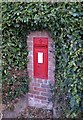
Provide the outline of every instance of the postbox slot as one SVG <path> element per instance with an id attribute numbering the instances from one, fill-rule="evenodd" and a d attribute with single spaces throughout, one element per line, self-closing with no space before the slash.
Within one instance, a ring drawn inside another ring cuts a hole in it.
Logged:
<path id="1" fill-rule="evenodd" d="M 34 47 L 39 48 L 47 48 L 47 45 L 43 45 L 39 46 L 40 45 L 34 45 Z"/>
<path id="2" fill-rule="evenodd" d="M 38 52 L 38 61 L 39 65 L 41 63 L 43 63 L 43 53 L 42 52 Z"/>

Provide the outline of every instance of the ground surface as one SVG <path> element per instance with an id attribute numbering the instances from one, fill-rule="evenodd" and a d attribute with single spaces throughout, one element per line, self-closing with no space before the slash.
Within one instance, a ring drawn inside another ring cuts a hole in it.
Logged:
<path id="1" fill-rule="evenodd" d="M 5 107 L 2 113 L 3 114 L 3 118 L 41 118 L 48 119 L 52 119 L 53 115 L 52 116 L 52 111 L 40 108 L 32 107 L 28 106 L 27 101 L 27 95 L 24 96 L 18 99 L 15 99 L 17 100 L 12 103 L 9 103 L 9 105 Z"/>
<path id="2" fill-rule="evenodd" d="M 31 107 L 27 107 L 23 112 L 19 113 L 18 119 L 19 118 L 41 118 L 48 119 L 46 118 L 51 119 L 52 119 L 52 111 L 46 110 L 39 108 Z"/>
<path id="3" fill-rule="evenodd" d="M 11 114 L 11 111 L 9 115 L 6 112 L 3 113 L 3 118 L 44 118 L 44 119 L 50 119 L 51 120 L 52 119 L 52 111 L 46 110 L 40 108 L 31 107 L 29 106 L 25 108 L 24 110 L 19 113 L 18 114 L 16 113 L 16 115 L 14 116 L 14 114 Z M 10 117 L 10 114 L 11 114 L 11 117 Z M 13 111 L 12 112 L 13 112 Z"/>

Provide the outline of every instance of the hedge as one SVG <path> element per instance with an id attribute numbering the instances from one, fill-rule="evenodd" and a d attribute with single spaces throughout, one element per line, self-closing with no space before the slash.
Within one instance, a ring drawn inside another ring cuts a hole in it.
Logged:
<path id="1" fill-rule="evenodd" d="M 28 51 L 27 50 L 27 44 L 26 40 L 28 35 L 29 35 L 30 31 L 41 30 L 45 29 L 46 30 L 50 32 L 54 41 L 56 47 L 55 48 L 54 56 L 56 61 L 55 78 L 56 82 L 55 87 L 54 93 L 55 91 L 55 97 L 57 96 L 60 100 L 60 96 L 64 96 L 62 95 L 64 94 L 67 100 L 68 104 L 66 104 L 66 108 L 64 110 L 63 108 L 66 117 L 73 117 L 77 116 L 78 113 L 81 112 L 82 100 L 82 79 L 83 81 L 82 73 L 82 69 L 83 65 L 82 56 L 83 52 L 82 43 L 83 36 L 82 33 L 83 29 L 82 14 L 83 16 L 82 8 L 83 4 L 81 3 L 56 3 L 36 2 L 32 3 L 34 2 L 29 3 L 23 2 L 11 3 L 13 2 L 4 3 L 3 1 L 2 6 L 2 31 L 3 35 L 2 44 L 2 50 L 3 58 L 2 56 L 3 62 L 2 64 L 3 68 L 3 84 L 5 81 L 7 82 L 11 81 L 9 77 L 10 76 L 10 72 L 9 71 L 13 69 L 18 70 L 22 70 L 26 68 Z M 18 77 L 13 75 L 13 79 L 18 79 Z"/>

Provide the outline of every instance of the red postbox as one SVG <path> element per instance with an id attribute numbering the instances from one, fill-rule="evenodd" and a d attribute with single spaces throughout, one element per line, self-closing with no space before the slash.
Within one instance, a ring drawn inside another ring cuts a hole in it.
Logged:
<path id="1" fill-rule="evenodd" d="M 48 79 L 48 38 L 38 37 L 39 38 L 34 37 L 33 40 L 33 56 L 34 70 L 34 77 L 37 78 Z"/>

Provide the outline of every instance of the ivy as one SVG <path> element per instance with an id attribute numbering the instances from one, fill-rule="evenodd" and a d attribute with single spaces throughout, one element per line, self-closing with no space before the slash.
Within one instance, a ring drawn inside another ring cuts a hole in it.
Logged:
<path id="1" fill-rule="evenodd" d="M 82 41 L 83 37 L 82 33 L 83 29 L 82 14 L 83 16 L 82 7 L 82 3 L 52 3 L 40 2 L 28 3 L 24 2 L 10 3 L 12 2 L 4 3 L 3 1 L 2 6 L 2 31 L 3 35 L 2 44 L 3 64 L 2 62 L 3 68 L 3 81 L 8 78 L 9 74 L 9 70 L 13 69 L 18 70 L 25 69 L 27 62 L 27 57 L 28 53 L 27 48 L 27 41 L 26 41 L 28 34 L 29 36 L 30 31 L 41 30 L 45 29 L 46 30 L 50 32 L 54 41 L 56 46 L 54 55 L 55 55 L 56 64 L 55 77 L 56 81 L 55 90 L 55 94 L 59 99 L 61 94 L 63 100 L 63 94 L 66 96 L 64 97 L 68 96 L 68 106 L 67 103 L 65 108 L 63 108 L 66 117 L 74 117 L 81 111 L 82 101 L 82 95 L 81 97 L 82 91 L 82 79 L 83 81 L 82 72 L 83 65 L 82 58 L 83 51 L 82 46 Z"/>

